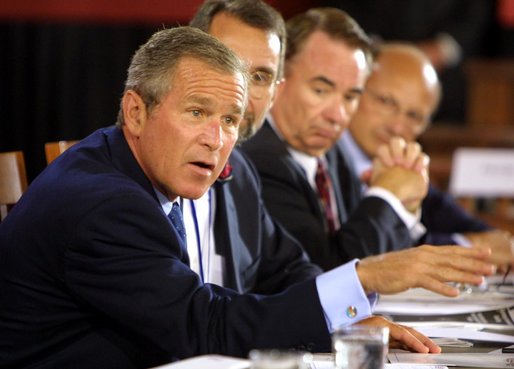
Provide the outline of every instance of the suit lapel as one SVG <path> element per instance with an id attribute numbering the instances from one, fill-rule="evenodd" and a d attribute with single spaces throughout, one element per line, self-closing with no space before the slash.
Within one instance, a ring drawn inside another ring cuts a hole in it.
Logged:
<path id="1" fill-rule="evenodd" d="M 215 191 L 216 205 L 214 224 L 215 229 L 214 234 L 216 248 L 216 252 L 224 257 L 226 264 L 224 270 L 224 286 L 239 291 L 243 291 L 243 285 L 240 274 L 238 273 L 239 257 L 240 250 L 237 246 L 242 243 L 237 232 L 232 231 L 239 229 L 237 224 L 238 220 L 236 216 L 236 210 L 233 197 L 229 190 L 229 184 L 216 182 L 214 186 Z"/>
<path id="2" fill-rule="evenodd" d="M 109 153 L 113 164 L 119 171 L 130 177 L 136 182 L 155 200 L 155 206 L 162 212 L 162 208 L 156 194 L 150 181 L 146 176 L 136 160 L 130 149 L 121 129 L 114 127 L 109 127 L 103 131 L 104 137 L 108 144 Z M 183 253 L 182 261 L 189 266 L 190 262 L 186 244 L 177 233 L 177 241 L 182 249 Z M 163 211 L 163 216 L 167 216 Z"/>
<path id="3" fill-rule="evenodd" d="M 304 180 L 297 184 L 302 187 L 302 192 L 306 194 L 311 208 L 319 219 L 323 219 L 324 215 L 320 206 L 318 196 L 314 189 L 311 186 L 304 170 L 290 154 L 287 148 L 287 144 L 279 138 L 269 123 L 266 121 L 264 125 L 261 129 L 258 134 L 262 136 L 261 142 L 266 142 L 266 147 L 273 155 L 278 160 L 283 160 L 286 166 L 294 169 Z"/>
<path id="4" fill-rule="evenodd" d="M 339 165 L 339 173 L 341 180 L 342 192 L 344 195 L 344 200 L 348 214 L 350 214 L 357 208 L 358 204 L 362 198 L 362 184 L 351 159 L 351 155 L 348 151 L 342 140 L 338 140 L 337 145 L 338 154 L 340 162 Z"/>

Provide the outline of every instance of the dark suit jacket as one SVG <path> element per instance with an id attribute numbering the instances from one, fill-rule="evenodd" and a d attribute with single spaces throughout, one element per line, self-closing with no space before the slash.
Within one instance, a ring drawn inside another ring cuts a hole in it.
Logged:
<path id="1" fill-rule="evenodd" d="M 270 214 L 301 242 L 313 262 L 328 270 L 349 260 L 404 247 L 411 242 L 407 228 L 389 205 L 381 199 L 370 196 L 360 203 L 357 210 L 348 218 L 340 186 L 345 181 L 340 170 L 340 157 L 337 150 L 328 151 L 329 172 L 335 189 L 342 228 L 333 236 L 328 236 L 324 229 L 324 218 L 319 203 L 317 194 L 309 184 L 304 172 L 289 153 L 286 145 L 275 133 L 267 121 L 256 135 L 243 145 L 243 149 L 254 163 L 261 177 L 263 185 L 263 197 Z"/>
<path id="2" fill-rule="evenodd" d="M 235 149 L 230 157 L 229 161 L 233 169 L 231 181 L 215 183 L 216 197 L 216 210 L 214 232 L 216 243 L 217 253 L 225 256 L 225 266 L 224 285 L 242 293 L 253 292 L 267 294 L 280 292 L 289 286 L 297 282 L 312 278 L 321 273 L 321 269 L 311 263 L 298 242 L 292 238 L 288 233 L 271 218 L 262 201 L 261 184 L 257 172 L 249 160 L 239 149 Z"/>
<path id="3" fill-rule="evenodd" d="M 439 190 L 433 186 L 429 186 L 429 191 L 422 203 L 422 212 L 421 223 L 426 227 L 427 231 L 422 238 L 410 245 L 417 245 L 424 244 L 443 245 L 454 244 L 455 242 L 452 237 L 452 233 L 478 232 L 491 229 L 489 226 L 480 220 L 473 217 L 463 209 L 458 204 L 452 196 Z M 362 199 L 361 190 L 362 184 L 351 160 L 351 155 L 341 141 L 338 141 L 338 148 L 344 160 L 343 162 L 348 180 L 351 184 L 347 187 L 343 187 L 343 192 L 346 197 L 351 197 L 355 200 L 351 203 L 350 211 L 357 209 L 356 204 Z"/>
<path id="4" fill-rule="evenodd" d="M 430 185 L 427 197 L 423 200 L 422 207 L 422 216 L 421 221 L 427 229 L 427 233 L 416 243 L 421 244 L 425 243 L 437 245 L 441 245 L 454 244 L 455 242 L 452 237 L 452 233 L 480 232 L 493 229 L 489 225 L 478 219 L 473 217 L 460 206 L 451 195 L 443 192 Z"/>
<path id="5" fill-rule="evenodd" d="M 190 270 L 185 247 L 163 212 L 150 183 L 133 157 L 121 132 L 116 128 L 108 128 L 95 133 L 64 153 L 37 178 L 0 227 L 0 367 L 47 368 L 144 368 L 195 355 L 210 353 L 245 356 L 251 348 L 276 347 L 308 347 L 314 350 L 329 350 L 330 339 L 314 280 L 298 283 L 277 296 L 241 295 L 232 290 L 210 285 L 202 285 L 197 274 Z"/>

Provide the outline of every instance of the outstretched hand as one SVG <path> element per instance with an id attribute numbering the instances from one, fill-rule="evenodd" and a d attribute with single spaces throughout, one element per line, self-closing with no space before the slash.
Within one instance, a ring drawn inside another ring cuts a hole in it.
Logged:
<path id="1" fill-rule="evenodd" d="M 420 287 L 452 298 L 459 294 L 459 289 L 448 284 L 450 282 L 478 285 L 483 282 L 483 276 L 493 274 L 495 266 L 487 261 L 490 254 L 490 249 L 466 248 L 459 246 L 434 246 L 425 245 L 365 258 L 357 264 L 357 273 L 364 289 L 368 293 L 375 292 L 385 294 L 392 294 L 401 292 L 411 288 Z"/>

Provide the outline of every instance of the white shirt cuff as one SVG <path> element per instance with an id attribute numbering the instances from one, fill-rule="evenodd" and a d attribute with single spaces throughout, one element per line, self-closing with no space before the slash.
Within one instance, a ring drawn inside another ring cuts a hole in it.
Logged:
<path id="1" fill-rule="evenodd" d="M 472 244 L 470 240 L 462 234 L 458 233 L 453 233 L 451 236 L 452 240 L 458 245 L 469 248 L 472 247 Z"/>
<path id="2" fill-rule="evenodd" d="M 318 293 L 329 331 L 332 332 L 342 326 L 351 324 L 368 317 L 372 314 L 372 309 L 377 300 L 377 294 L 366 295 L 357 274 L 355 266 L 358 260 L 356 259 L 352 261 L 320 275 L 316 278 L 316 282 Z"/>

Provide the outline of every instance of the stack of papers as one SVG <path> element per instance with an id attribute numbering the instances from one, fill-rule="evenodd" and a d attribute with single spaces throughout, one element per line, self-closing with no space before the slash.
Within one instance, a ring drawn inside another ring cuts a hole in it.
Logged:
<path id="1" fill-rule="evenodd" d="M 441 316 L 454 314 L 466 314 L 508 308 L 514 306 L 514 300 L 512 295 L 501 293 L 496 291 L 464 293 L 455 298 L 445 297 L 423 289 L 412 289 L 408 291 L 394 295 L 385 295 L 381 296 L 375 309 L 375 313 L 379 314 L 423 316 Z"/>
<path id="2" fill-rule="evenodd" d="M 403 363 L 414 364 L 433 365 L 458 366 L 484 368 L 514 368 L 514 354 L 473 353 L 453 353 L 431 354 L 405 353 L 389 353 L 387 357 L 391 363 Z"/>
<path id="3" fill-rule="evenodd" d="M 492 333 L 474 329 L 453 327 L 447 328 L 441 328 L 436 326 L 432 327 L 426 325 L 422 326 L 416 326 L 416 324 L 408 324 L 418 330 L 425 335 L 431 338 L 456 339 L 462 339 L 472 341 L 497 342 L 514 343 L 514 336 L 506 334 Z"/>

